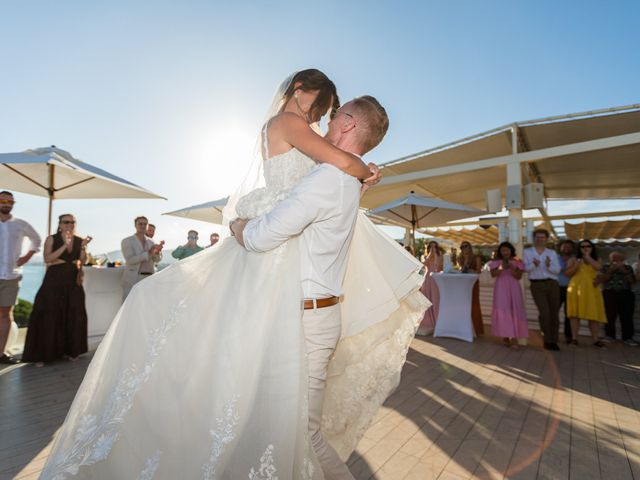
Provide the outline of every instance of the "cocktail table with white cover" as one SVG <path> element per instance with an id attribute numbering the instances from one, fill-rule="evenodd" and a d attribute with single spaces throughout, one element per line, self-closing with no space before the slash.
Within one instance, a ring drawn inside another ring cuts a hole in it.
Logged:
<path id="1" fill-rule="evenodd" d="M 439 289 L 440 299 L 439 310 L 433 337 L 449 337 L 461 339 L 473 343 L 474 331 L 471 316 L 472 289 L 479 276 L 478 274 L 433 272 L 431 274 Z"/>
<path id="2" fill-rule="evenodd" d="M 84 267 L 84 286 L 86 299 L 85 301 L 88 319 L 88 330 L 89 344 L 93 345 L 99 342 L 105 334 L 118 311 L 122 303 L 122 291 L 121 280 L 124 267 L 108 268 Z"/>

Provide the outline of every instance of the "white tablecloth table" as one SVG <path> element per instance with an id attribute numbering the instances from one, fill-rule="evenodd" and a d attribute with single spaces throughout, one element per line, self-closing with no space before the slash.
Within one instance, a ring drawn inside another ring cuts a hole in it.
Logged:
<path id="1" fill-rule="evenodd" d="M 122 292 L 121 279 L 124 267 L 106 268 L 84 267 L 84 287 L 86 299 L 86 307 L 88 319 L 88 329 L 89 343 L 92 344 L 100 340 L 105 334 L 118 311 L 122 303 Z"/>
<path id="2" fill-rule="evenodd" d="M 474 330 L 471 315 L 472 289 L 479 276 L 478 274 L 446 273 L 435 272 L 431 274 L 438 287 L 440 296 L 439 310 L 433 337 L 450 337 L 472 342 L 474 338 Z"/>

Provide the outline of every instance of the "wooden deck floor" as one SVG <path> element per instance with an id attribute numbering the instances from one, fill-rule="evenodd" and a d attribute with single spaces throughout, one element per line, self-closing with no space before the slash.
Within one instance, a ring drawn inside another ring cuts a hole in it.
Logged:
<path id="1" fill-rule="evenodd" d="M 483 338 L 473 344 L 447 339 L 417 339 L 413 343 L 399 389 L 389 399 L 348 463 L 356 479 L 401 480 L 488 478 L 530 479 L 640 479 L 640 349 L 615 344 L 602 351 L 586 345 L 551 353 L 532 347 L 513 352 L 490 338 Z M 7 367 L 0 371 L 0 479 L 36 479 L 43 465 L 54 434 L 61 424 L 90 359 L 86 357 L 74 363 L 62 362 L 40 369 L 27 365 Z"/>

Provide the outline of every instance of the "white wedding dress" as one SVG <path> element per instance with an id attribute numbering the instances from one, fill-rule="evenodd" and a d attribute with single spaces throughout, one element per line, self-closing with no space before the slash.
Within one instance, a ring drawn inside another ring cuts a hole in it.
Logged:
<path id="1" fill-rule="evenodd" d="M 43 470 L 42 479 L 212 479 L 291 480 L 324 478 L 307 436 L 307 378 L 301 312 L 300 260 L 296 238 L 268 253 L 258 254 L 245 251 L 232 237 L 218 245 L 184 260 L 136 284 L 96 352 Z M 418 290 L 422 280 L 417 273 L 421 265 L 393 241 L 381 233 L 361 214 L 356 224 L 344 286 L 343 335 L 330 365 L 322 427 L 327 439 L 344 459 L 350 455 L 384 400 L 396 387 L 411 339 L 429 303 Z M 265 161 L 264 172 L 266 185 L 239 200 L 237 209 L 241 216 L 254 217 L 272 209 L 315 164 L 295 149 Z"/>

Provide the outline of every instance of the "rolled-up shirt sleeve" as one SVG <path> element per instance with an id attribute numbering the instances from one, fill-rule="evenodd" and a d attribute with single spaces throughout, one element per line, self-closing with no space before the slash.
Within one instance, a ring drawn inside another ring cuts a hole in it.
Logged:
<path id="1" fill-rule="evenodd" d="M 33 251 L 36 252 L 40 251 L 41 243 L 41 237 L 31 225 L 26 222 L 25 221 L 23 227 L 24 231 L 24 235 L 28 238 L 30 242 L 29 251 Z"/>
<path id="2" fill-rule="evenodd" d="M 246 250 L 257 252 L 265 252 L 274 249 L 289 239 L 298 235 L 311 223 L 320 219 L 328 217 L 336 204 L 335 197 L 340 180 L 337 176 L 338 171 L 333 172 L 334 166 L 323 164 L 311 170 L 292 191 L 288 197 L 274 208 L 271 212 L 251 220 L 247 223 L 243 232 L 243 238 Z"/>

